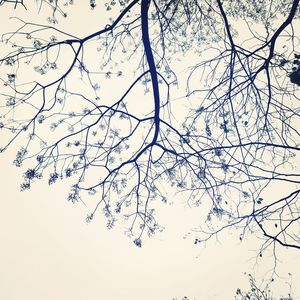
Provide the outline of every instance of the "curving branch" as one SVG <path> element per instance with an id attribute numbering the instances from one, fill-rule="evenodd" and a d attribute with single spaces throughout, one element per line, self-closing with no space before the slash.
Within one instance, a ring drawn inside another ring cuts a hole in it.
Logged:
<path id="1" fill-rule="evenodd" d="M 69 3 L 62 9 L 59 2 L 42 0 L 39 9 L 50 9 L 48 24 L 38 24 L 15 18 L 17 29 L 2 35 L 2 42 L 8 50 L 0 59 L 2 88 L 1 93 L 1 152 L 18 147 L 14 165 L 24 168 L 24 181 L 21 185 L 21 191 L 31 188 L 33 183 L 43 178 L 51 185 L 60 180 L 73 181 L 67 200 L 74 202 L 82 201 L 92 209 L 86 220 L 90 222 L 101 209 L 107 220 L 107 227 L 111 229 L 120 218 L 127 222 L 127 233 L 141 247 L 144 234 L 152 235 L 163 228 L 158 221 L 159 202 L 168 203 L 167 189 L 181 194 L 190 206 L 202 206 L 201 225 L 194 231 L 196 244 L 207 241 L 228 228 L 237 228 L 240 241 L 253 233 L 257 235 L 260 246 L 260 252 L 280 246 L 299 249 L 299 171 L 296 167 L 300 134 L 296 124 L 299 116 L 299 79 L 300 65 L 299 42 L 295 30 L 299 14 L 299 1 L 211 1 L 167 1 L 153 0 L 111 1 L 101 6 L 94 1 L 89 1 L 94 13 L 100 8 L 112 16 L 110 23 L 82 37 L 64 31 L 57 22 L 61 16 L 66 17 Z M 269 193 L 276 188 L 280 193 Z"/>

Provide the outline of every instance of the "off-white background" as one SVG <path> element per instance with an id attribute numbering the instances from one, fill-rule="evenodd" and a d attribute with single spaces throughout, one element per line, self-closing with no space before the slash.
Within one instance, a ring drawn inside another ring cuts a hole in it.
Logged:
<path id="1" fill-rule="evenodd" d="M 74 205 L 65 201 L 69 188 L 62 181 L 50 187 L 45 182 L 34 185 L 32 189 L 23 193 L 19 192 L 19 187 L 22 177 L 21 170 L 11 165 L 18 147 L 14 147 L 0 156 L 0 300 L 90 300 L 101 299 L 114 300 L 120 299 L 131 300 L 170 300 L 174 297 L 188 296 L 192 299 L 219 299 L 226 300 L 233 299 L 236 288 L 248 287 L 244 271 L 257 273 L 259 279 L 269 276 L 273 266 L 272 259 L 265 257 L 256 263 L 257 240 L 250 238 L 241 244 L 233 232 L 224 232 L 220 237 L 220 243 L 212 241 L 206 245 L 195 246 L 188 233 L 190 229 L 198 224 L 199 209 L 192 209 L 187 206 L 184 198 L 176 197 L 172 206 L 167 206 L 160 211 L 160 218 L 167 230 L 154 238 L 146 240 L 143 247 L 139 250 L 123 233 L 122 224 L 110 231 L 105 228 L 104 221 L 100 214 L 91 224 L 85 224 L 86 208 L 80 203 Z M 300 295 L 300 256 L 298 251 L 281 249 L 277 254 L 281 260 L 276 269 L 281 278 L 277 277 L 273 286 L 275 294 L 288 289 L 285 283 L 289 272 L 293 274 L 293 282 L 294 296 Z M 105 23 L 99 10 L 91 13 L 83 0 L 69 18 L 60 24 L 66 28 L 70 28 L 81 35 L 90 33 Z M 37 16 L 32 10 L 24 11 L 20 6 L 15 12 L 10 5 L 0 6 L 0 31 L 4 32 L 14 24 L 8 21 L 8 17 L 15 15 L 22 16 L 27 20 L 44 21 L 45 15 Z"/>

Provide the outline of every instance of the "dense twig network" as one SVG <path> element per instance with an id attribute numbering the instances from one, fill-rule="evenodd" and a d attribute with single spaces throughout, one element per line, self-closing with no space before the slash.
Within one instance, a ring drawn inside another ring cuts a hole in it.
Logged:
<path id="1" fill-rule="evenodd" d="M 280 245 L 300 249 L 299 174 L 295 166 L 299 149 L 299 132 L 296 127 L 296 121 L 299 116 L 299 79 L 300 65 L 299 42 L 293 25 L 299 15 L 299 1 L 220 1 L 153 0 L 113 1 L 102 4 L 90 0 L 89 7 L 105 11 L 113 17 L 108 24 L 83 37 L 78 37 L 59 28 L 56 24 L 59 17 L 66 17 L 65 6 L 78 3 L 43 0 L 38 4 L 53 8 L 47 25 L 33 23 L 16 18 L 17 29 L 2 36 L 2 42 L 11 48 L 1 59 L 3 88 L 1 94 L 1 116 L 2 152 L 17 145 L 19 140 L 27 139 L 17 153 L 14 163 L 17 167 L 27 164 L 21 190 L 29 189 L 33 182 L 43 177 L 51 184 L 69 177 L 73 178 L 73 184 L 67 200 L 74 202 L 80 201 L 92 203 L 93 209 L 86 219 L 90 222 L 99 210 L 103 211 L 110 229 L 121 215 L 128 221 L 128 234 L 134 237 L 135 245 L 140 246 L 145 233 L 151 236 L 162 228 L 157 222 L 154 207 L 158 201 L 168 202 L 166 187 L 182 192 L 190 206 L 202 206 L 207 216 L 197 233 L 196 243 L 208 240 L 226 228 L 238 228 L 241 241 L 248 233 L 255 233 L 262 241 L 261 252 L 270 246 Z M 29 70 L 35 71 L 30 82 L 23 75 Z M 177 69 L 183 64 L 188 71 L 185 75 Z M 91 200 L 82 195 L 86 192 L 91 195 Z M 269 193 L 275 187 L 279 193 Z"/>

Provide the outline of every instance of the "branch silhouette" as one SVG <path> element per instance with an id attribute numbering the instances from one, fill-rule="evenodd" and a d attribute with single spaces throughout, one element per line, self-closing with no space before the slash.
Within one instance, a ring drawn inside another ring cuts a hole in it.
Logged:
<path id="1" fill-rule="evenodd" d="M 89 202 L 93 207 L 86 219 L 89 223 L 100 209 L 107 219 L 107 227 L 112 228 L 121 215 L 128 223 L 128 234 L 140 248 L 144 234 L 151 235 L 163 229 L 156 217 L 156 203 L 169 201 L 165 188 L 169 186 L 176 192 L 182 193 L 190 206 L 202 206 L 206 214 L 201 227 L 195 231 L 195 243 L 207 241 L 227 228 L 237 228 L 240 241 L 254 232 L 261 241 L 260 253 L 272 246 L 300 249 L 299 230 L 299 172 L 295 166 L 299 149 L 299 133 L 296 124 L 299 113 L 299 79 L 300 65 L 299 42 L 293 25 L 299 15 L 299 1 L 226 1 L 144 0 L 107 2 L 103 6 L 92 0 L 89 4 L 96 14 L 99 8 L 112 16 L 110 23 L 83 37 L 79 37 L 59 27 L 59 17 L 67 17 L 64 5 L 58 1 L 40 0 L 39 10 L 51 9 L 47 24 L 38 24 L 15 18 L 16 30 L 2 34 L 2 43 L 8 49 L 1 59 L 1 80 L 3 87 L 1 94 L 1 152 L 20 145 L 14 163 L 17 167 L 26 166 L 21 191 L 29 189 L 35 181 L 46 177 L 50 186 L 59 180 L 70 178 L 74 181 L 67 199 L 72 202 Z M 26 7 L 26 1 L 1 1 L 0 5 L 10 2 Z M 85 192 L 90 194 L 93 200 L 86 200 Z M 178 68 L 183 64 L 185 69 L 184 75 Z M 279 189 L 279 193 L 270 193 L 270 189 Z M 67 0 L 65 6 L 77 3 Z"/>

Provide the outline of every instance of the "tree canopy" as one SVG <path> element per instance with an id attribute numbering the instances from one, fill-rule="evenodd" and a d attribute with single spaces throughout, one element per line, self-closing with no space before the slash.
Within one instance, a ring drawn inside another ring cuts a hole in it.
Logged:
<path id="1" fill-rule="evenodd" d="M 205 242 L 226 228 L 235 228 L 240 241 L 254 232 L 260 242 L 260 254 L 269 247 L 283 246 L 300 250 L 299 171 L 297 165 L 299 146 L 299 111 L 300 55 L 298 34 L 299 0 L 288 1 L 186 0 L 114 0 L 104 3 L 91 0 L 88 4 L 93 10 L 109 17 L 109 23 L 97 28 L 90 28 L 90 34 L 82 37 L 60 27 L 60 19 L 68 17 L 68 6 L 79 5 L 76 1 L 40 0 L 38 9 L 50 12 L 43 25 L 15 17 L 15 30 L 2 35 L 3 53 L 1 59 L 1 151 L 16 151 L 15 166 L 23 168 L 24 179 L 20 187 L 21 191 L 28 189 L 38 180 L 45 180 L 51 185 L 62 179 L 73 183 L 67 200 L 74 202 L 82 201 L 92 206 L 86 221 L 91 221 L 101 210 L 107 221 L 107 227 L 111 229 L 120 218 L 125 219 L 128 227 L 127 233 L 138 247 L 142 245 L 142 238 L 162 230 L 163 220 L 157 220 L 156 213 L 159 203 L 169 203 L 168 189 L 180 194 L 190 206 L 202 206 L 204 214 L 199 229 L 195 230 L 195 243 Z M 26 1 L 0 1 L 0 5 L 12 5 L 17 9 L 29 9 Z"/>

